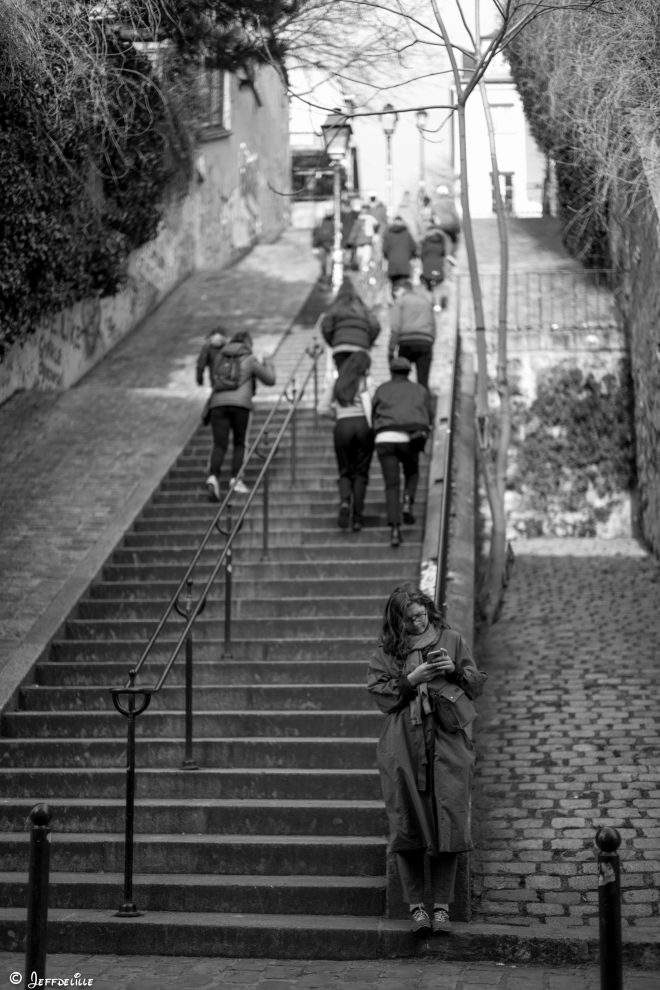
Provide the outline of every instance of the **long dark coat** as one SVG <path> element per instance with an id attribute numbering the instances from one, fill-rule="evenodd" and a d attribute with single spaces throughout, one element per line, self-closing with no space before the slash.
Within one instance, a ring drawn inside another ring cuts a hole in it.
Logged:
<path id="1" fill-rule="evenodd" d="M 429 687 L 436 688 L 448 682 L 465 690 L 461 705 L 461 729 L 450 732 L 442 727 L 433 711 L 427 711 L 426 689 L 411 688 L 405 675 L 422 661 L 421 652 L 413 651 L 404 663 L 379 649 L 370 663 L 366 685 L 386 718 L 377 747 L 377 758 L 383 795 L 390 827 L 390 851 L 397 852 L 424 849 L 430 854 L 466 851 L 472 847 L 470 828 L 470 799 L 474 766 L 473 721 L 475 714 L 470 698 L 480 695 L 487 675 L 479 671 L 467 644 L 456 630 L 443 629 L 432 649 L 444 647 L 456 664 L 456 673 L 448 677 L 435 678 Z"/>

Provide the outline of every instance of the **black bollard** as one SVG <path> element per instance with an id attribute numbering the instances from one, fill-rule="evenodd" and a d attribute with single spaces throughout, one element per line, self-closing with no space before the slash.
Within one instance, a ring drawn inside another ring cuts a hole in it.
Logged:
<path id="1" fill-rule="evenodd" d="M 621 840 L 619 832 L 613 827 L 600 827 L 596 834 L 595 841 L 599 850 L 598 861 L 599 876 L 598 881 L 600 952 L 601 990 L 622 990 L 622 950 L 620 896 L 620 868 L 619 857 L 616 851 L 620 847 Z"/>
<path id="2" fill-rule="evenodd" d="M 46 968 L 48 899 L 49 876 L 50 828 L 51 811 L 46 804 L 37 804 L 30 813 L 29 818 L 32 825 L 30 841 L 27 916 L 27 928 L 25 973 L 26 979 L 34 974 L 37 979 L 45 979 Z"/>

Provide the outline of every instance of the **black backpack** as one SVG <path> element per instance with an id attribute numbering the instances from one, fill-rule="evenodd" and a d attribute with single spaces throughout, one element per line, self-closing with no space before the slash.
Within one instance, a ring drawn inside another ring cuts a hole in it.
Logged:
<path id="1" fill-rule="evenodd" d="M 223 350 L 214 361 L 212 371 L 212 386 L 214 392 L 230 390 L 234 390 L 239 386 L 241 375 L 241 356 L 234 354 L 226 354 Z"/>

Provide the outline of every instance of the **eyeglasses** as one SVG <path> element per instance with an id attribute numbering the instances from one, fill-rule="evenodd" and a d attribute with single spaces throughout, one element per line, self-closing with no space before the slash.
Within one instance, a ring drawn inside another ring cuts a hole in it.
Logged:
<path id="1" fill-rule="evenodd" d="M 412 609 L 406 614 L 405 619 L 406 624 L 414 624 L 419 621 L 426 619 L 427 615 L 427 611 L 425 607 L 421 607 L 417 609 Z"/>

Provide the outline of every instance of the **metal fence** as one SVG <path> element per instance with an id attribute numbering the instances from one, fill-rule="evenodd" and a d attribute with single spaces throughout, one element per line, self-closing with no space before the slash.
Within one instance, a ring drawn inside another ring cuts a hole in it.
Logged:
<path id="1" fill-rule="evenodd" d="M 587 270 L 510 271 L 508 279 L 508 328 L 513 331 L 540 330 L 577 330 L 616 329 L 619 325 L 613 288 L 613 273 L 610 269 Z M 498 321 L 499 272 L 488 272 L 480 275 L 484 306 L 486 330 L 497 330 Z M 469 276 L 462 274 L 459 278 L 459 318 L 461 330 L 472 330 L 475 325 L 473 302 Z"/>

